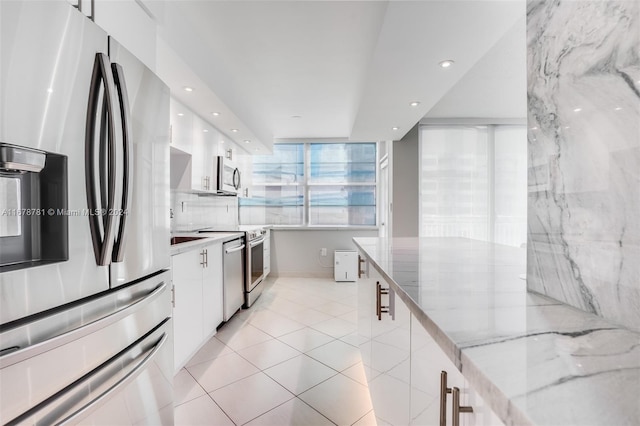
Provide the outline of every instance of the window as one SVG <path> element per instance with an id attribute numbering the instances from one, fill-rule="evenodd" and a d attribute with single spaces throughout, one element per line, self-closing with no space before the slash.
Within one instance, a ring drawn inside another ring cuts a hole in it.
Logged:
<path id="1" fill-rule="evenodd" d="M 288 143 L 274 145 L 274 155 L 253 156 L 253 197 L 249 199 L 241 199 L 241 222 L 245 224 L 264 223 L 278 225 L 309 226 L 376 226 L 376 143 Z"/>
<path id="2" fill-rule="evenodd" d="M 526 242 L 527 186 L 527 150 L 526 131 L 525 126 L 487 125 L 483 126 L 423 126 L 420 132 L 421 162 L 420 194 L 421 198 L 420 236 L 459 236 L 517 246 Z"/>

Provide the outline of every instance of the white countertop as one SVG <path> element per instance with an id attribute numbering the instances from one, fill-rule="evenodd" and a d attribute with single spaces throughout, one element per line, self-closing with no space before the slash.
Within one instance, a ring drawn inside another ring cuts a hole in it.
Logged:
<path id="1" fill-rule="evenodd" d="M 171 234 L 171 237 L 199 237 L 199 239 L 187 242 L 176 244 L 170 246 L 170 255 L 176 255 L 188 251 L 198 249 L 214 242 L 225 242 L 238 237 L 244 236 L 244 232 L 222 232 L 208 233 L 186 232 L 179 232 Z"/>
<path id="2" fill-rule="evenodd" d="M 393 288 L 483 399 L 506 424 L 559 425 L 640 425 L 640 334 L 551 299 L 527 291 L 525 281 L 519 277 L 526 272 L 526 250 L 463 238 L 353 238 L 356 244 Z"/>

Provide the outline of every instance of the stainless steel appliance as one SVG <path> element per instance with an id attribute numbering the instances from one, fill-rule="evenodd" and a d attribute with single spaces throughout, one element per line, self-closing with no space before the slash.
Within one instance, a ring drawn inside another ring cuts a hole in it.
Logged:
<path id="1" fill-rule="evenodd" d="M 241 183 L 241 174 L 239 169 L 233 162 L 233 150 L 228 150 L 224 156 L 217 156 L 214 162 L 214 175 L 216 176 L 217 192 L 222 195 L 237 195 L 240 189 Z"/>
<path id="2" fill-rule="evenodd" d="M 170 293 L 166 271 L 169 265 L 169 95 L 168 87 L 126 50 L 66 1 L 0 1 L 0 142 L 67 158 L 66 207 L 50 214 L 67 217 L 68 227 L 60 237 L 68 242 L 68 260 L 57 259 L 52 263 L 32 263 L 18 269 L 0 265 L 0 423 L 31 422 L 56 423 L 67 418 L 70 423 L 171 424 L 173 420 L 171 385 L 173 368 Z M 40 192 L 52 183 L 51 179 L 40 175 Z M 4 249 L 13 237 L 0 237 L 0 252 Z"/>
<path id="3" fill-rule="evenodd" d="M 246 270 L 247 278 L 245 281 L 245 308 L 249 308 L 261 294 L 263 290 L 264 268 L 264 244 L 266 231 L 263 229 L 255 229 L 246 233 L 247 243 L 247 253 Z"/>
<path id="4" fill-rule="evenodd" d="M 228 321 L 242 306 L 244 302 L 244 252 L 245 246 L 243 236 L 236 239 L 223 243 L 223 300 L 224 307 L 223 320 Z"/>

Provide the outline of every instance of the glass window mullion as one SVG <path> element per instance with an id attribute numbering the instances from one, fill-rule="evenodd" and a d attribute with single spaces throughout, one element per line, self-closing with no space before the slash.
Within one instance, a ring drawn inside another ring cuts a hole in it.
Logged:
<path id="1" fill-rule="evenodd" d="M 310 144 L 305 142 L 304 147 L 304 197 L 303 222 L 303 226 L 307 226 L 310 225 L 310 191 L 309 184 L 311 168 L 310 161 L 311 154 L 310 153 Z"/>

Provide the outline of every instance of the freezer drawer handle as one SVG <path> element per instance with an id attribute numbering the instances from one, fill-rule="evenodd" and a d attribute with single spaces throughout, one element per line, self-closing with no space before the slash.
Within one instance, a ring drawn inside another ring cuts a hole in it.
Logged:
<path id="1" fill-rule="evenodd" d="M 100 329 L 116 322 L 132 314 L 136 311 L 154 301 L 167 287 L 167 283 L 163 282 L 152 291 L 134 302 L 106 316 L 54 337 L 36 344 L 22 348 L 16 351 L 8 353 L 0 357 L 0 368 L 6 367 L 31 357 L 60 346 L 74 340 L 92 333 Z"/>
<path id="2" fill-rule="evenodd" d="M 245 248 L 245 245 L 243 244 L 239 246 L 231 249 L 227 249 L 225 250 L 225 254 L 228 254 L 236 252 L 241 250 Z"/>
<path id="3" fill-rule="evenodd" d="M 62 390 L 7 424 L 7 426 L 20 423 L 25 420 L 52 405 L 51 415 L 56 406 L 61 407 L 66 405 L 64 400 L 73 401 L 82 398 L 87 391 L 84 385 L 96 378 L 99 385 L 105 381 L 99 377 L 103 371 L 111 366 L 116 365 L 128 354 L 136 349 L 141 350 L 142 343 L 149 338 L 149 334 L 141 340 L 137 342 L 116 356 L 110 359 L 78 380 L 73 385 Z M 46 423 L 51 423 L 56 425 L 75 424 L 80 417 L 97 407 L 135 379 L 152 360 L 168 339 L 167 333 L 163 333 L 156 343 L 139 354 L 136 358 L 145 356 L 135 367 L 106 390 L 81 408 L 61 420 L 46 418 L 40 419 Z"/>

